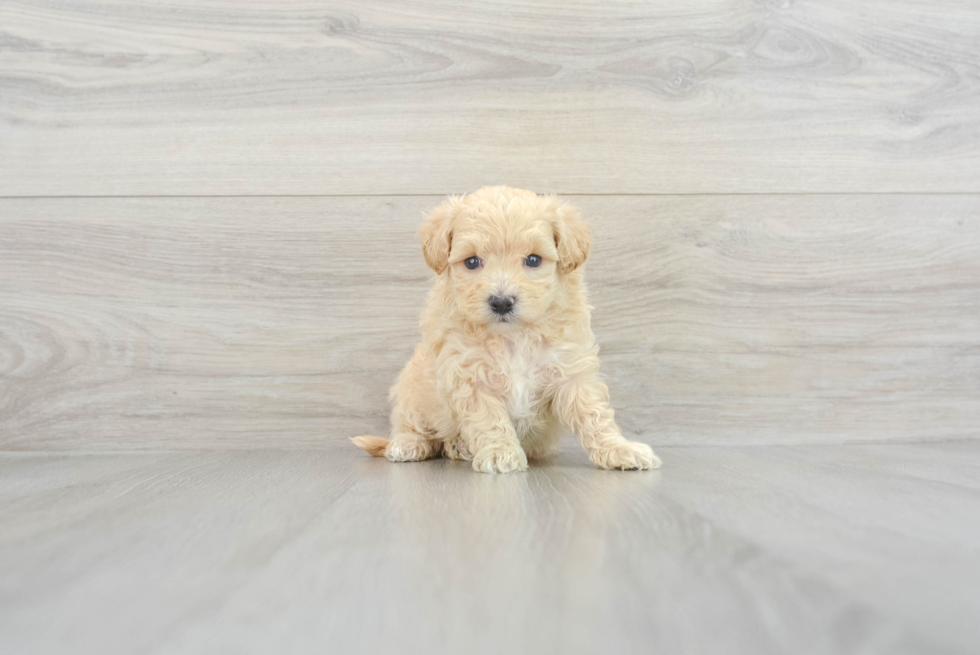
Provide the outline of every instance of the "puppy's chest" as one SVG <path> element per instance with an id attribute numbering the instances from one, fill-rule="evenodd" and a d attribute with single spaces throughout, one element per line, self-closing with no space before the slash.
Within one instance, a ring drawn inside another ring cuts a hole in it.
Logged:
<path id="1" fill-rule="evenodd" d="M 498 355 L 496 362 L 504 382 L 504 388 L 500 390 L 505 398 L 511 418 L 516 421 L 532 419 L 540 413 L 543 402 L 545 384 L 547 377 L 549 362 L 549 349 L 539 342 L 531 342 L 520 340 L 506 340 Z"/>

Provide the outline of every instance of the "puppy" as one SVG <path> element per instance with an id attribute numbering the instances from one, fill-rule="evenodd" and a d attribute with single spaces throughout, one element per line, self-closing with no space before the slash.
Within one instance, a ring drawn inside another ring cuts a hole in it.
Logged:
<path id="1" fill-rule="evenodd" d="M 470 461 L 476 471 L 499 473 L 526 470 L 528 460 L 552 454 L 565 428 L 575 432 L 594 463 L 604 469 L 651 469 L 662 463 L 647 444 L 625 440 L 615 422 L 607 388 L 599 376 L 598 350 L 590 325 L 590 308 L 586 301 L 582 267 L 590 251 L 590 231 L 575 210 L 552 197 L 507 187 L 485 187 L 467 196 L 453 199 L 431 211 L 419 233 L 426 263 L 437 274 L 421 319 L 423 338 L 392 390 L 391 438 L 360 436 L 351 440 L 373 456 L 384 456 L 392 462 L 417 461 L 439 456 Z"/>

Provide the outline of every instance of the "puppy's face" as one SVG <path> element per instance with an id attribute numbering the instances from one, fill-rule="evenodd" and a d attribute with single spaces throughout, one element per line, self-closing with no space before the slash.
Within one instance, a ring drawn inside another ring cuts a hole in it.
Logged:
<path id="1" fill-rule="evenodd" d="M 490 187 L 442 206 L 432 212 L 421 231 L 423 247 L 428 265 L 442 275 L 447 276 L 447 288 L 465 322 L 505 329 L 509 326 L 534 324 L 549 312 L 561 297 L 561 285 L 571 283 L 569 274 L 584 262 L 589 250 L 589 230 L 574 210 L 562 205 L 555 198 L 538 196 L 531 192 L 503 187 Z"/>
<path id="2" fill-rule="evenodd" d="M 544 221 L 527 215 L 489 214 L 475 212 L 459 217 L 456 223 L 448 263 L 449 277 L 454 299 L 468 322 L 498 324 L 518 322 L 534 323 L 553 305 L 558 279 L 558 254 L 550 226 Z"/>

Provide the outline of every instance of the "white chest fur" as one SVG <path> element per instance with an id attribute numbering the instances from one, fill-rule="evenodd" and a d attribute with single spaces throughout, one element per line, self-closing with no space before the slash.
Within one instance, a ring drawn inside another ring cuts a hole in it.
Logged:
<path id="1" fill-rule="evenodd" d="M 540 338 L 521 335 L 504 339 L 498 362 L 505 384 L 505 395 L 509 414 L 519 435 L 528 432 L 542 419 L 541 415 L 544 403 L 544 389 L 550 349 Z"/>

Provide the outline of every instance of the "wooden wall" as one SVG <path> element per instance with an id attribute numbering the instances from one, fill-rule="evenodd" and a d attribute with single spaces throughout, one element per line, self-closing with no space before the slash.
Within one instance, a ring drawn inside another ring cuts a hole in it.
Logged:
<path id="1" fill-rule="evenodd" d="M 591 219 L 596 241 L 588 275 L 604 367 L 624 430 L 654 444 L 924 441 L 977 436 L 980 427 L 980 4 L 950 0 L 582 2 L 282 2 L 9 0 L 0 5 L 0 448 L 18 450 L 303 447 L 386 428 L 387 389 L 417 338 L 417 317 L 429 278 L 414 235 L 422 212 L 448 194 L 502 183 L 567 195 Z"/>

